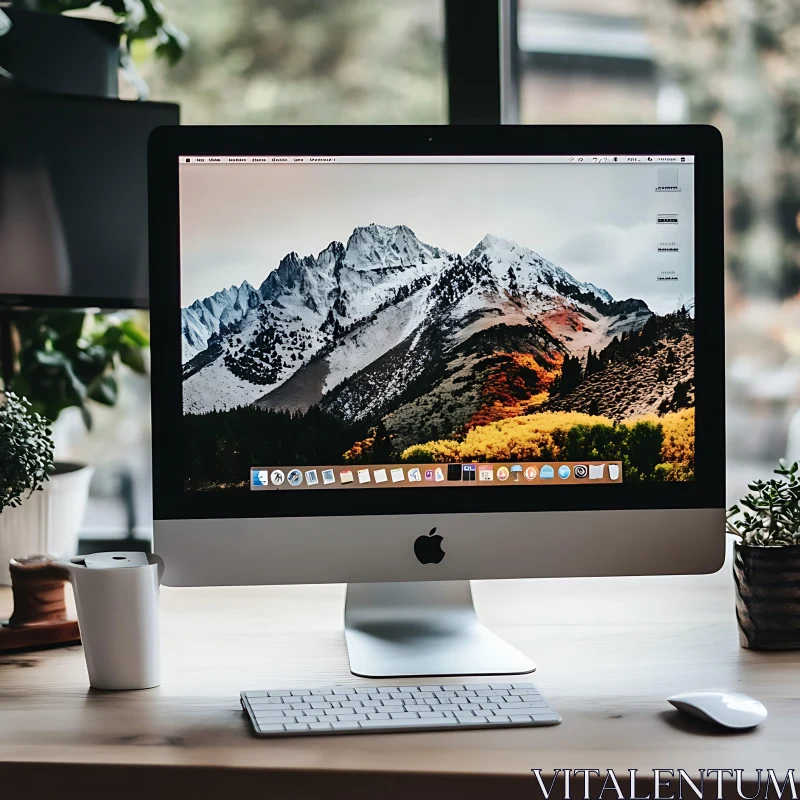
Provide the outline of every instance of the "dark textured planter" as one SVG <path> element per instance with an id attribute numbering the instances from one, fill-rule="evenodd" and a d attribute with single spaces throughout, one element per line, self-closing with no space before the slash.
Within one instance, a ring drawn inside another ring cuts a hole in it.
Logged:
<path id="1" fill-rule="evenodd" d="M 736 610 L 742 647 L 763 650 L 781 650 L 800 649 L 800 546 L 770 547 L 747 546 L 736 543 L 734 551 L 734 575 L 736 590 Z"/>
<path id="2" fill-rule="evenodd" d="M 119 27 L 112 22 L 75 18 L 55 14 L 12 8 L 4 8 L 13 24 L 6 36 L 0 36 L 0 66 L 12 75 L 16 81 L 29 88 L 51 92 L 116 98 L 118 94 Z"/>

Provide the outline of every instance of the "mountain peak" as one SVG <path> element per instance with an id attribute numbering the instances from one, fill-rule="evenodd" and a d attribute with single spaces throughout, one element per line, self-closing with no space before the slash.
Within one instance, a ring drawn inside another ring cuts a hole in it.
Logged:
<path id="1" fill-rule="evenodd" d="M 379 268 L 387 268 L 424 263 L 431 259 L 442 258 L 443 251 L 422 242 L 410 228 L 405 225 L 388 226 L 379 224 L 373 222 L 366 226 L 355 228 L 346 245 L 344 262 L 345 266 L 361 271 Z"/>
<path id="2" fill-rule="evenodd" d="M 485 253 L 492 252 L 498 254 L 516 252 L 522 255 L 531 256 L 537 259 L 542 259 L 539 255 L 528 248 L 520 245 L 516 242 L 503 238 L 488 232 L 472 250 L 469 255 L 471 258 L 480 257 Z"/>

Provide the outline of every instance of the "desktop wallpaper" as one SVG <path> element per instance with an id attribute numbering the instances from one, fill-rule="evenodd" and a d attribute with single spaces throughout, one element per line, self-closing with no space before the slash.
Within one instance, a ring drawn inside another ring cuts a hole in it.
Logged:
<path id="1" fill-rule="evenodd" d="M 183 402 L 188 447 L 185 486 L 195 491 L 246 488 L 252 465 L 282 466 L 416 463 L 619 460 L 625 481 L 686 481 L 694 478 L 694 330 L 692 166 L 676 165 L 665 180 L 681 188 L 662 192 L 665 172 L 652 165 L 476 164 L 384 164 L 226 165 L 180 164 Z"/>

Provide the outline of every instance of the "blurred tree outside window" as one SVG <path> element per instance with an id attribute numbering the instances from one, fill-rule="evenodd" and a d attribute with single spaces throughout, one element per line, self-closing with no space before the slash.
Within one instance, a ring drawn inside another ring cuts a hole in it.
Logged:
<path id="1" fill-rule="evenodd" d="M 180 102 L 183 124 L 368 124 L 443 123 L 447 121 L 441 0 L 212 0 L 167 0 L 168 19 L 188 34 L 191 43 L 183 59 L 174 67 L 148 57 L 150 44 L 142 41 L 134 55 L 140 73 L 150 86 L 153 99 Z"/>

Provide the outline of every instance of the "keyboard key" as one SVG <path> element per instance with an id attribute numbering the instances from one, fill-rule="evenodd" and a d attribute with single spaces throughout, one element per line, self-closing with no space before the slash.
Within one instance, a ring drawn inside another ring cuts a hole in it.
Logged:
<path id="1" fill-rule="evenodd" d="M 490 710 L 477 710 L 473 712 L 476 717 L 489 717 L 494 716 L 494 712 Z"/>
<path id="2" fill-rule="evenodd" d="M 268 693 L 270 697 L 287 697 L 291 696 L 291 691 L 287 690 L 273 690 Z"/>
<path id="3" fill-rule="evenodd" d="M 531 689 L 535 690 L 534 684 L 529 682 L 523 682 L 521 683 L 513 683 L 512 688 L 516 690 L 519 689 Z"/>
<path id="4" fill-rule="evenodd" d="M 382 713 L 369 713 L 366 715 L 368 720 L 391 720 L 390 714 L 386 713 Z"/>
<path id="5" fill-rule="evenodd" d="M 302 723 L 291 723 L 284 726 L 286 731 L 308 731 L 309 729 L 308 724 Z"/>
<path id="6" fill-rule="evenodd" d="M 546 713 L 536 713 L 532 714 L 533 719 L 535 722 L 552 721 L 557 721 L 560 719 L 559 715 L 553 712 Z"/>
<path id="7" fill-rule="evenodd" d="M 466 690 L 470 690 L 478 692 L 489 691 L 491 687 L 487 684 L 466 684 L 465 687 Z"/>
<path id="8" fill-rule="evenodd" d="M 431 711 L 418 711 L 420 718 L 432 718 L 443 719 L 445 715 L 441 712 Z"/>
<path id="9" fill-rule="evenodd" d="M 268 696 L 268 691 L 246 691 L 242 693 L 248 699 L 256 697 L 264 697 Z"/>
<path id="10" fill-rule="evenodd" d="M 285 728 L 283 724 L 259 724 L 258 728 L 260 732 L 284 732 Z"/>
<path id="11" fill-rule="evenodd" d="M 337 715 L 351 715 L 355 713 L 354 708 L 343 707 L 342 708 L 334 710 Z"/>
<path id="12" fill-rule="evenodd" d="M 538 709 L 546 707 L 546 703 L 520 702 L 516 702 L 512 703 L 504 703 L 500 706 L 504 711 L 508 711 L 512 709 L 518 710 L 525 709 Z"/>
<path id="13" fill-rule="evenodd" d="M 414 699 L 434 698 L 433 692 L 413 691 L 412 690 L 411 694 Z"/>
<path id="14" fill-rule="evenodd" d="M 530 715 L 519 715 L 512 714 L 508 716 L 512 723 L 528 722 L 532 719 Z"/>
<path id="15" fill-rule="evenodd" d="M 340 705 L 344 708 L 354 708 L 358 707 L 358 708 L 362 707 L 362 703 L 360 701 L 348 700 L 347 701 L 343 700 Z"/>
<path id="16" fill-rule="evenodd" d="M 302 689 L 298 690 L 291 690 L 290 694 L 294 697 L 297 696 L 301 696 L 307 694 L 308 694 L 308 690 L 305 690 Z"/>
<path id="17" fill-rule="evenodd" d="M 309 724 L 309 730 L 333 730 L 333 726 L 329 723 L 325 723 L 319 722 L 321 723 L 313 723 Z"/>
<path id="18" fill-rule="evenodd" d="M 443 688 L 440 686 L 420 686 L 418 691 L 429 692 L 434 692 L 439 691 Z"/>
<path id="19" fill-rule="evenodd" d="M 510 717 L 506 716 L 495 716 L 487 718 L 489 723 L 495 724 L 502 723 L 506 723 L 506 724 L 511 722 Z"/>
<path id="20" fill-rule="evenodd" d="M 415 719 L 419 719 L 418 714 L 414 712 L 390 712 L 390 716 L 392 720 Z"/>
<path id="21" fill-rule="evenodd" d="M 305 710 L 311 708 L 309 703 L 300 702 L 294 703 L 294 702 L 290 704 L 291 710 Z"/>
<path id="22" fill-rule="evenodd" d="M 491 689 L 496 690 L 507 690 L 512 688 L 512 685 L 508 683 L 500 683 L 496 684 L 490 684 Z"/>
<path id="23" fill-rule="evenodd" d="M 347 730 L 358 729 L 361 725 L 366 723 L 361 723 L 356 721 L 345 722 L 339 721 L 331 723 L 333 730 Z"/>

